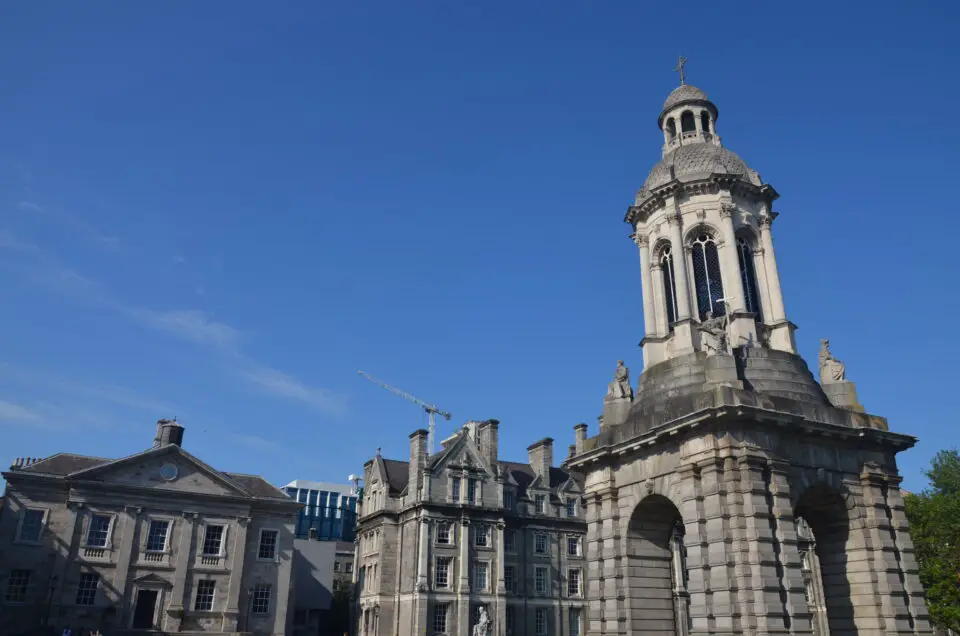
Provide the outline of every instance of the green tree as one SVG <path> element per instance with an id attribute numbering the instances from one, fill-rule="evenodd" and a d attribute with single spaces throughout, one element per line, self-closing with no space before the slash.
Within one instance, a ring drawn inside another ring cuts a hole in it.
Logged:
<path id="1" fill-rule="evenodd" d="M 920 570 L 920 578 L 925 590 L 931 620 L 936 626 L 947 629 L 960 630 L 960 454 L 956 449 L 940 451 L 931 462 L 931 469 L 925 473 L 930 481 L 930 487 L 919 494 L 908 494 L 905 498 L 905 508 Z"/>
<path id="2" fill-rule="evenodd" d="M 352 585 L 343 581 L 338 588 L 333 591 L 331 604 L 327 628 L 327 633 L 331 636 L 340 636 L 351 633 L 351 625 L 350 614 L 353 597 Z"/>

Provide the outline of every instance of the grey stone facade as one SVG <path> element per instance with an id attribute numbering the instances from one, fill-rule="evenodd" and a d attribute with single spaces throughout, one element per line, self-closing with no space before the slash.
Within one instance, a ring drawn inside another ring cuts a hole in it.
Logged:
<path id="1" fill-rule="evenodd" d="M 732 153 L 721 148 L 715 125 L 718 111 L 702 91 L 684 85 L 669 96 L 659 120 L 664 136 L 663 156 L 626 214 L 640 252 L 644 308 L 644 369 L 631 405 L 611 410 L 607 400 L 600 430 L 591 438 L 581 426 L 576 432 L 576 453 L 563 466 L 583 475 L 587 518 L 587 635 L 871 634 L 931 634 L 899 484 L 896 454 L 916 443 L 913 437 L 890 432 L 885 419 L 865 412 L 840 362 L 830 358 L 833 377 L 821 387 L 796 352 L 793 324 L 786 319 L 770 230 L 776 192 Z"/>
<path id="2" fill-rule="evenodd" d="M 356 559 L 356 633 L 365 636 L 401 636 L 472 633 L 481 605 L 485 608 L 491 624 L 488 631 L 492 636 L 558 634 L 582 633 L 585 597 L 584 577 L 587 565 L 584 555 L 585 529 L 581 477 L 553 466 L 553 440 L 547 438 L 528 447 L 528 463 L 505 462 L 498 458 L 498 421 L 470 422 L 460 432 L 444 442 L 441 452 L 427 456 L 427 430 L 413 432 L 409 462 L 375 457 L 364 466 L 365 486 L 358 526 Z"/>
<path id="3" fill-rule="evenodd" d="M 45 624 L 58 632 L 65 627 L 103 630 L 113 636 L 137 628 L 189 633 L 232 634 L 241 631 L 277 636 L 287 633 L 295 518 L 299 505 L 260 477 L 217 471 L 182 449 L 183 428 L 174 422 L 160 420 L 152 449 L 116 460 L 60 453 L 45 459 L 18 462 L 2 475 L 8 484 L 0 524 L 0 634 L 26 633 Z"/>

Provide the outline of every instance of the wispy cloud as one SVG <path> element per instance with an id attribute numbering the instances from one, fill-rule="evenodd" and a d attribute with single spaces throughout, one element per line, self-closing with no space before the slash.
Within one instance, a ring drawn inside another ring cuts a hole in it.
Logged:
<path id="1" fill-rule="evenodd" d="M 241 331 L 227 324 L 212 320 L 201 310 L 177 310 L 159 311 L 147 309 L 123 307 L 122 311 L 144 324 L 155 329 L 169 333 L 183 339 L 199 344 L 216 347 L 228 351 L 235 351 L 241 339 Z"/>
<path id="2" fill-rule="evenodd" d="M 10 250 L 9 251 L 22 253 L 37 254 L 41 253 L 41 249 L 35 244 L 20 237 L 10 230 L 6 229 L 0 228 L 0 249 Z"/>
<path id="3" fill-rule="evenodd" d="M 6 401 L 0 400 L 0 422 L 33 423 L 40 422 L 43 418 L 37 413 L 21 405 Z"/>
<path id="4" fill-rule="evenodd" d="M 238 370 L 239 375 L 253 385 L 268 393 L 287 399 L 303 403 L 317 410 L 333 415 L 342 415 L 346 410 L 346 402 L 345 398 L 327 389 L 309 386 L 297 378 L 273 368 L 259 365 L 252 365 L 246 368 Z"/>
<path id="5" fill-rule="evenodd" d="M 53 374 L 24 368 L 0 361 L 0 377 L 16 381 L 28 385 L 41 387 L 48 391 L 55 391 L 92 399 L 165 415 L 178 412 L 177 408 L 166 401 L 145 395 L 123 386 L 112 384 L 95 384 L 66 378 Z"/>
<path id="6" fill-rule="evenodd" d="M 225 438 L 233 444 L 257 451 L 278 451 L 282 449 L 281 445 L 275 441 L 266 439 L 253 435 L 234 433 L 228 433 Z"/>
<path id="7" fill-rule="evenodd" d="M 120 249 L 122 241 L 118 237 L 105 234 L 79 216 L 60 210 L 55 210 L 32 201 L 22 200 L 17 203 L 17 209 L 25 213 L 48 218 L 75 233 L 82 235 L 92 242 L 95 247 L 109 251 L 116 251 Z"/>

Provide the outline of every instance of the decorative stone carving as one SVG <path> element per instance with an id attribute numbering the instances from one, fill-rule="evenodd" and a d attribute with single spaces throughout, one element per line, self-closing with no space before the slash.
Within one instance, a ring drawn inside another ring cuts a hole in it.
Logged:
<path id="1" fill-rule="evenodd" d="M 633 392 L 630 385 L 629 374 L 629 369 L 624 366 L 623 360 L 618 360 L 614 375 L 614 380 L 608 385 L 608 397 L 619 399 L 626 398 L 633 400 Z"/>
<path id="2" fill-rule="evenodd" d="M 708 311 L 706 315 L 706 319 L 697 325 L 697 328 L 700 333 L 701 349 L 706 352 L 708 356 L 712 356 L 721 353 L 727 354 L 727 342 L 726 331 L 723 324 L 723 318 L 714 318 L 712 312 Z"/>
<path id="3" fill-rule="evenodd" d="M 645 247 L 649 246 L 649 240 L 648 236 L 639 233 L 635 233 L 629 236 L 638 247 Z"/>
<path id="4" fill-rule="evenodd" d="M 490 622 L 485 607 L 481 605 L 479 609 L 479 613 L 478 620 L 473 630 L 473 636 L 485 636 L 488 634 L 490 627 Z"/>
<path id="5" fill-rule="evenodd" d="M 846 380 L 845 371 L 845 365 L 833 356 L 829 349 L 829 340 L 825 339 L 821 339 L 821 344 L 819 354 L 819 371 L 821 384 L 829 384 L 842 382 Z"/>
<path id="6" fill-rule="evenodd" d="M 723 218 L 731 217 L 738 208 L 733 204 L 727 203 L 723 203 L 721 206 L 720 217 Z"/>

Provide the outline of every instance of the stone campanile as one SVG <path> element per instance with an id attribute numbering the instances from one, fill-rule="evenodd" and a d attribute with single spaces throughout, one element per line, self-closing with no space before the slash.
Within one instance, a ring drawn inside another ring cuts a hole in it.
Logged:
<path id="1" fill-rule="evenodd" d="M 640 252 L 645 334 L 641 343 L 645 367 L 633 392 L 627 369 L 619 364 L 606 396 L 600 430 L 590 437 L 582 424 L 577 426 L 575 454 L 563 465 L 584 475 L 587 521 L 588 603 L 585 630 L 588 635 L 882 635 L 931 634 L 901 493 L 895 454 L 914 445 L 916 439 L 889 431 L 886 419 L 865 413 L 844 365 L 830 353 L 828 341 L 821 342 L 819 383 L 796 352 L 793 324 L 787 319 L 771 235 L 777 192 L 738 156 L 721 145 L 717 127 L 718 109 L 701 90 L 683 83 L 668 96 L 657 121 L 663 136 L 662 158 L 655 164 L 626 214 Z"/>

